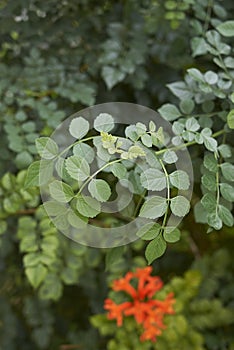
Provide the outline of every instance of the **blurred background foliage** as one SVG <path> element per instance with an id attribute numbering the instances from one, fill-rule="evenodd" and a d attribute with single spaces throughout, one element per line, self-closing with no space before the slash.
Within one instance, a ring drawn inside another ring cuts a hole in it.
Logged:
<path id="1" fill-rule="evenodd" d="M 168 0 L 116 1 L 68 0 L 57 1 L 17 0 L 0 0 L 0 60 L 0 133 L 0 272 L 0 349 L 9 350 L 23 349 L 68 350 L 72 349 L 101 350 L 161 349 L 234 350 L 233 320 L 234 296 L 232 251 L 234 247 L 233 240 L 233 228 L 225 226 L 221 231 L 207 235 L 207 226 L 196 222 L 192 212 L 183 221 L 181 241 L 169 247 L 165 255 L 154 263 L 154 273 L 160 275 L 165 283 L 165 290 L 173 290 L 176 296 L 178 312 L 175 317 L 168 317 L 168 328 L 155 346 L 147 343 L 141 344 L 134 324 L 130 322 L 120 329 L 100 315 L 103 311 L 103 300 L 108 296 L 108 286 L 112 280 L 137 267 L 145 266 L 142 242 L 136 242 L 125 248 L 124 254 L 105 271 L 105 251 L 81 246 L 68 240 L 53 227 L 40 205 L 39 192 L 37 188 L 24 189 L 26 170 L 33 160 L 37 159 L 34 140 L 40 135 L 47 137 L 62 120 L 85 107 L 98 103 L 123 101 L 137 103 L 156 109 L 166 102 L 176 103 L 176 99 L 166 85 L 183 79 L 187 69 L 193 67 L 203 72 L 217 68 L 210 53 L 204 43 L 206 32 L 221 22 L 232 18 L 234 7 L 232 0 Z M 195 174 L 201 163 L 198 156 L 194 161 L 196 188 L 201 180 Z M 234 68 L 233 60 L 228 59 L 224 68 Z M 229 105 L 218 101 L 220 109 L 229 109 Z M 206 114 L 212 109 L 208 102 L 203 108 Z M 196 94 L 195 86 L 189 88 Z M 216 97 L 222 93 L 216 90 Z M 192 154 L 197 155 L 196 149 Z"/>

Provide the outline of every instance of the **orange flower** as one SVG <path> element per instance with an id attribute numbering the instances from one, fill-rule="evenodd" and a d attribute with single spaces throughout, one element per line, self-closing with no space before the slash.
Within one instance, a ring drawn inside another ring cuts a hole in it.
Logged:
<path id="1" fill-rule="evenodd" d="M 122 325 L 123 319 L 123 311 L 128 308 L 131 304 L 130 302 L 126 302 L 121 304 L 117 304 L 110 299 L 106 299 L 105 302 L 104 308 L 109 311 L 108 315 L 108 319 L 116 319 L 117 321 L 117 325 L 120 326 Z"/>
<path id="2" fill-rule="evenodd" d="M 108 319 L 116 319 L 118 327 L 122 325 L 124 316 L 133 316 L 138 324 L 141 324 L 144 330 L 140 338 L 141 341 L 149 340 L 156 341 L 156 337 L 162 333 L 162 329 L 166 327 L 163 322 L 164 316 L 166 314 L 174 314 L 173 304 L 176 303 L 172 293 L 168 294 L 165 300 L 161 300 L 153 299 L 155 293 L 163 287 L 163 283 L 159 277 L 150 275 L 152 271 L 152 266 L 140 269 L 137 269 L 135 273 L 129 271 L 124 277 L 114 281 L 112 289 L 115 291 L 125 291 L 131 297 L 132 301 L 125 302 L 117 305 L 113 300 L 109 299 L 105 300 L 104 308 L 108 311 L 107 315 Z M 130 282 L 134 279 L 138 279 L 137 288 L 134 288 Z"/>
<path id="3" fill-rule="evenodd" d="M 136 291 L 130 283 L 130 281 L 134 276 L 134 274 L 130 272 L 128 272 L 124 278 L 119 278 L 121 279 L 117 280 L 114 281 L 112 289 L 115 291 L 124 291 L 128 293 L 132 298 L 135 298 L 137 296 L 137 292 Z"/>

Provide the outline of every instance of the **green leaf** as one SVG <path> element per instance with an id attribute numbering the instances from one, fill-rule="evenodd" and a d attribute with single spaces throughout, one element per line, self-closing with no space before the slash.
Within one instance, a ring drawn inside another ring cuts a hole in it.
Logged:
<path id="1" fill-rule="evenodd" d="M 220 165 L 222 173 L 226 180 L 227 179 L 229 181 L 234 181 L 234 165 L 233 165 L 229 163 L 226 162 Z"/>
<path id="2" fill-rule="evenodd" d="M 210 226 L 214 228 L 216 230 L 220 230 L 222 227 L 222 221 L 218 215 L 217 216 L 216 212 L 212 212 L 207 215 L 207 221 L 209 225 Z"/>
<path id="3" fill-rule="evenodd" d="M 149 134 L 145 134 L 141 136 L 141 140 L 144 145 L 149 148 L 152 147 L 152 138 Z"/>
<path id="4" fill-rule="evenodd" d="M 110 187 L 106 181 L 99 179 L 92 179 L 89 184 L 88 187 L 88 189 L 92 197 L 93 197 L 99 201 L 102 202 L 106 202 L 109 198 L 111 195 L 111 191 Z"/>
<path id="5" fill-rule="evenodd" d="M 114 119 L 110 114 L 106 113 L 100 113 L 96 118 L 94 121 L 94 127 L 97 131 L 102 132 L 100 131 L 107 132 L 108 132 L 112 130 L 114 126 Z"/>
<path id="6" fill-rule="evenodd" d="M 53 235 L 49 235 L 44 237 L 42 242 L 41 245 L 41 249 L 48 254 L 49 254 L 54 251 L 56 251 L 59 245 L 58 236 Z"/>
<path id="7" fill-rule="evenodd" d="M 213 212 L 216 208 L 216 196 L 215 198 L 214 194 L 210 193 L 207 193 L 202 197 L 201 202 L 201 203 L 205 209 L 209 212 Z"/>
<path id="8" fill-rule="evenodd" d="M 21 122 L 25 121 L 27 119 L 27 115 L 26 114 L 23 110 L 19 110 L 15 115 L 16 120 L 20 121 Z"/>
<path id="9" fill-rule="evenodd" d="M 197 144 L 203 144 L 203 140 L 204 142 L 202 135 L 198 133 L 196 134 L 195 135 L 194 140 L 195 140 Z"/>
<path id="10" fill-rule="evenodd" d="M 202 177 L 202 183 L 206 189 L 207 188 L 210 191 L 215 192 L 216 190 L 216 179 L 215 174 L 211 173 L 213 174 L 204 174 Z"/>
<path id="11" fill-rule="evenodd" d="M 40 160 L 42 161 L 37 161 L 31 164 L 28 169 L 25 182 L 24 189 L 29 188 L 35 186 L 41 186 L 46 184 L 51 178 L 53 174 L 54 165 L 52 161 L 48 160 Z"/>
<path id="12" fill-rule="evenodd" d="M 23 259 L 24 265 L 27 269 L 27 267 L 36 266 L 41 262 L 41 253 L 37 252 L 31 252 L 33 253 L 26 254 Z"/>
<path id="13" fill-rule="evenodd" d="M 67 230 L 69 228 L 69 224 L 67 218 L 67 211 L 63 214 L 61 214 L 55 217 L 53 220 L 54 225 L 58 228 L 59 228 L 60 231 Z"/>
<path id="14" fill-rule="evenodd" d="M 13 193 L 7 196 L 3 199 L 3 206 L 4 210 L 8 213 L 16 213 L 21 208 L 22 204 L 22 200 L 19 194 L 13 192 Z"/>
<path id="15" fill-rule="evenodd" d="M 0 220 L 0 235 L 4 234 L 7 229 L 7 225 L 6 221 L 2 220 Z"/>
<path id="16" fill-rule="evenodd" d="M 81 139 L 88 133 L 89 129 L 89 122 L 85 119 L 82 117 L 77 117 L 72 120 L 69 127 L 69 131 L 72 136 L 77 139 Z"/>
<path id="17" fill-rule="evenodd" d="M 155 132 L 156 130 L 156 124 L 152 121 L 150 121 L 149 124 L 149 131 L 151 132 Z"/>
<path id="18" fill-rule="evenodd" d="M 204 38 L 200 37 L 193 37 L 191 43 L 192 48 L 193 56 L 194 57 L 201 55 L 203 55 L 207 53 L 207 46 L 208 46 Z"/>
<path id="19" fill-rule="evenodd" d="M 90 169 L 89 165 L 85 159 L 77 156 L 71 156 L 65 160 L 65 166 L 68 173 L 72 178 L 78 181 L 83 181 L 89 177 L 90 175 Z"/>
<path id="20" fill-rule="evenodd" d="M 129 172 L 128 180 L 129 180 L 132 186 L 128 186 L 129 190 L 136 194 L 142 194 L 144 191 L 144 189 L 141 184 L 140 180 L 140 176 L 133 170 Z"/>
<path id="21" fill-rule="evenodd" d="M 199 130 L 200 128 L 200 126 L 196 119 L 194 117 L 190 117 L 192 118 L 189 118 L 186 120 L 186 124 L 185 125 L 187 130 L 190 131 L 195 132 Z"/>
<path id="22" fill-rule="evenodd" d="M 51 159 L 55 158 L 58 154 L 58 147 L 55 141 L 48 137 L 41 137 L 37 139 L 36 138 L 35 144 L 36 142 L 36 147 L 39 154 L 43 159 Z"/>
<path id="23" fill-rule="evenodd" d="M 190 68 L 192 69 L 188 69 L 187 71 L 190 76 L 196 81 L 200 82 L 204 82 L 204 78 L 202 74 L 199 70 L 195 68 Z"/>
<path id="24" fill-rule="evenodd" d="M 68 267 L 64 267 L 62 271 L 61 272 L 61 278 L 64 283 L 68 285 L 72 285 L 76 283 L 77 283 L 78 277 L 78 271 L 74 269 Z"/>
<path id="25" fill-rule="evenodd" d="M 163 156 L 163 161 L 168 164 L 172 164 L 177 162 L 176 161 L 178 160 L 178 158 L 175 152 L 173 151 L 172 151 L 169 150 L 165 152 Z"/>
<path id="26" fill-rule="evenodd" d="M 57 216 L 63 214 L 67 209 L 67 207 L 63 204 L 59 202 L 53 201 L 48 201 L 43 203 L 43 207 L 44 207 L 46 211 L 49 216 Z"/>
<path id="27" fill-rule="evenodd" d="M 207 71 L 204 76 L 205 80 L 208 84 L 213 85 L 217 83 L 218 81 L 218 76 L 215 72 L 211 71 Z"/>
<path id="28" fill-rule="evenodd" d="M 13 189 L 15 185 L 15 178 L 12 173 L 6 172 L 8 173 L 5 173 L 3 177 L 1 179 L 1 184 L 4 189 L 8 190 L 8 191 Z"/>
<path id="29" fill-rule="evenodd" d="M 188 214 L 190 208 L 190 204 L 188 200 L 185 197 L 181 196 L 177 196 L 171 199 L 171 203 L 170 207 L 173 214 L 180 217 L 184 217 L 187 213 Z"/>
<path id="30" fill-rule="evenodd" d="M 112 135 L 107 133 L 108 132 L 101 131 L 101 139 L 103 148 L 107 149 L 110 154 L 114 154 L 116 151 L 116 147 L 117 137 L 116 137 Z"/>
<path id="31" fill-rule="evenodd" d="M 86 227 L 87 221 L 88 221 L 87 218 L 82 216 L 77 213 L 76 213 L 72 210 L 70 210 L 69 209 L 67 218 L 70 225 L 76 228 L 82 228 Z"/>
<path id="32" fill-rule="evenodd" d="M 181 115 L 181 114 L 177 107 L 171 104 L 164 104 L 160 109 L 159 107 L 158 111 L 164 119 L 169 120 L 167 121 L 172 121 L 179 118 Z"/>
<path id="33" fill-rule="evenodd" d="M 136 141 L 138 139 L 138 135 L 136 126 L 134 125 L 128 125 L 130 126 L 126 127 L 125 132 L 126 137 L 133 141 Z"/>
<path id="34" fill-rule="evenodd" d="M 111 171 L 114 175 L 115 176 L 120 179 L 124 178 L 126 175 L 127 171 L 126 167 L 123 164 L 117 163 L 110 165 L 110 169 Z"/>
<path id="35" fill-rule="evenodd" d="M 22 124 L 22 128 L 26 133 L 30 133 L 35 131 L 36 127 L 36 126 L 35 122 L 29 121 L 27 122 Z"/>
<path id="36" fill-rule="evenodd" d="M 229 201 L 234 201 L 234 187 L 228 184 L 224 183 L 220 183 L 220 190 L 223 197 L 224 198 Z"/>
<path id="37" fill-rule="evenodd" d="M 146 224 L 137 231 L 136 235 L 142 239 L 143 240 L 151 240 L 155 238 L 159 235 L 161 228 L 161 227 L 159 224 L 151 222 Z"/>
<path id="38" fill-rule="evenodd" d="M 147 130 L 146 125 L 140 122 L 137 122 L 136 125 L 136 130 L 139 137 L 145 134 Z"/>
<path id="39" fill-rule="evenodd" d="M 193 94 L 190 89 L 189 86 L 186 85 L 185 82 L 181 81 L 179 81 L 167 85 L 167 86 L 173 94 L 181 100 L 188 99 L 189 99 L 193 98 Z"/>
<path id="40" fill-rule="evenodd" d="M 35 288 L 37 288 L 42 282 L 45 278 L 47 274 L 47 270 L 45 266 L 40 263 L 36 266 L 27 267 L 25 270 L 26 275 L 31 285 Z"/>
<path id="41" fill-rule="evenodd" d="M 96 89 L 92 86 L 86 83 L 82 84 L 75 84 L 76 91 L 75 94 L 75 102 L 78 101 L 85 105 L 91 106 L 95 103 L 95 99 Z"/>
<path id="42" fill-rule="evenodd" d="M 216 152 L 217 150 L 217 142 L 214 138 L 210 137 L 205 137 L 202 135 L 204 140 L 204 144 L 207 149 L 213 152 Z"/>
<path id="43" fill-rule="evenodd" d="M 220 218 L 223 222 L 226 225 L 230 227 L 233 227 L 233 218 L 232 214 L 225 206 L 221 205 L 219 205 L 218 208 L 218 213 Z"/>
<path id="44" fill-rule="evenodd" d="M 42 299 L 46 300 L 50 300 L 51 299 L 56 301 L 57 300 L 61 297 L 62 291 L 62 284 L 60 279 L 58 279 L 58 275 L 53 273 L 48 273 L 43 284 L 42 285 L 39 290 L 39 297 Z"/>
<path id="45" fill-rule="evenodd" d="M 135 145 L 136 146 L 131 146 L 128 151 L 127 153 L 128 157 L 127 159 L 134 159 L 138 157 L 142 157 L 145 156 L 145 153 L 143 149 L 139 146 Z M 122 154 L 123 154 L 122 152 L 121 156 L 122 158 Z"/>
<path id="46" fill-rule="evenodd" d="M 166 250 L 167 245 L 166 244 L 165 240 L 160 235 L 157 237 L 148 244 L 145 253 L 145 255 L 148 262 L 148 264 L 150 264 L 156 259 L 163 255 Z"/>
<path id="47" fill-rule="evenodd" d="M 85 158 L 86 161 L 90 164 L 92 163 L 95 157 L 95 155 L 94 151 L 92 147 L 84 143 L 79 143 L 73 147 L 73 154 L 81 158 Z"/>
<path id="48" fill-rule="evenodd" d="M 170 243 L 174 243 L 180 240 L 181 233 L 179 229 L 175 227 L 166 227 L 164 231 L 163 236 L 166 242 Z"/>
<path id="49" fill-rule="evenodd" d="M 167 207 L 167 202 L 165 198 L 157 196 L 155 196 L 148 199 L 147 199 L 141 208 L 139 216 L 151 219 L 154 219 L 160 217 L 165 214 Z"/>
<path id="50" fill-rule="evenodd" d="M 218 164 L 216 159 L 214 155 L 212 154 L 206 154 L 204 158 L 204 164 L 205 168 L 206 168 L 210 171 L 216 173 L 218 170 Z"/>
<path id="51" fill-rule="evenodd" d="M 169 179 L 172 185 L 177 188 L 182 190 L 186 190 L 189 188 L 190 184 L 189 176 L 188 175 L 185 171 L 181 170 L 177 170 L 170 174 L 169 175 Z"/>
<path id="52" fill-rule="evenodd" d="M 226 67 L 229 68 L 233 69 L 234 67 L 234 58 L 229 56 L 225 58 L 224 61 Z"/>
<path id="53" fill-rule="evenodd" d="M 104 66 L 102 69 L 102 77 L 104 80 L 109 90 L 111 90 L 117 83 L 122 81 L 125 78 L 126 74 L 127 73 L 123 72 L 117 68 L 116 68 L 109 66 Z"/>
<path id="54" fill-rule="evenodd" d="M 185 99 L 180 102 L 180 108 L 182 112 L 183 113 L 187 115 L 191 114 L 194 109 L 195 105 L 193 101 L 194 100 L 189 99 Z"/>
<path id="55" fill-rule="evenodd" d="M 24 236 L 20 243 L 20 252 L 34 252 L 38 250 L 37 242 L 36 240 L 36 236 L 33 232 L 30 236 Z"/>
<path id="56" fill-rule="evenodd" d="M 101 209 L 100 203 L 95 199 L 91 197 L 87 196 L 79 196 L 77 199 L 76 207 L 79 213 L 84 216 L 92 218 L 96 216 L 100 213 Z"/>
<path id="57" fill-rule="evenodd" d="M 105 162 L 105 163 L 109 161 L 111 157 L 111 155 L 108 151 L 108 150 L 103 147 L 102 144 L 100 144 L 96 146 L 97 150 L 97 159 L 99 159 Z"/>
<path id="58" fill-rule="evenodd" d="M 223 144 L 219 146 L 218 149 L 220 153 L 223 158 L 230 158 L 232 156 L 232 152 L 230 146 L 225 144 Z"/>
<path id="59" fill-rule="evenodd" d="M 74 193 L 71 187 L 65 183 L 61 181 L 55 180 L 49 186 L 50 193 L 53 199 L 54 199 L 59 202 L 64 203 L 71 201 L 71 200 L 74 196 Z"/>
<path id="60" fill-rule="evenodd" d="M 230 111 L 227 116 L 227 122 L 228 126 L 230 129 L 234 129 L 234 109 Z"/>
<path id="61" fill-rule="evenodd" d="M 164 131 L 162 127 L 158 127 L 160 128 L 155 132 L 151 133 L 152 141 L 153 145 L 157 147 L 163 145 L 164 145 L 165 140 L 165 136 Z"/>
<path id="62" fill-rule="evenodd" d="M 157 132 L 152 134 L 152 140 L 154 145 L 158 146 L 158 142 L 162 144 L 164 144 L 165 140 L 165 137 L 164 132 L 162 127 L 159 127 L 158 131 Z M 156 138 L 156 140 L 153 139 Z M 153 137 L 154 136 L 156 137 Z"/>
<path id="63" fill-rule="evenodd" d="M 148 165 L 149 163 L 149 166 L 153 168 L 158 168 L 156 169 L 160 168 L 160 163 L 158 159 L 158 158 L 153 151 L 150 150 L 146 152 L 146 161 Z"/>
<path id="64" fill-rule="evenodd" d="M 147 189 L 153 191 L 160 191 L 166 188 L 166 178 L 165 174 L 161 171 L 157 169 L 153 168 L 150 168 L 148 169 L 142 173 L 140 178 L 142 186 Z"/>
<path id="65" fill-rule="evenodd" d="M 118 247 L 117 247 L 109 249 L 106 255 L 105 264 L 105 271 L 110 271 L 112 266 L 117 263 L 119 262 L 123 259 L 124 247 L 125 246 L 120 246 Z"/>
<path id="66" fill-rule="evenodd" d="M 219 24 L 216 28 L 222 35 L 226 37 L 230 37 L 234 36 L 234 20 L 229 20 L 225 22 Z"/>
<path id="67" fill-rule="evenodd" d="M 23 169 L 27 167 L 31 164 L 32 164 L 33 160 L 33 159 L 32 155 L 28 152 L 27 151 L 23 151 L 18 154 L 17 155 L 15 159 L 15 163 L 18 169 Z"/>

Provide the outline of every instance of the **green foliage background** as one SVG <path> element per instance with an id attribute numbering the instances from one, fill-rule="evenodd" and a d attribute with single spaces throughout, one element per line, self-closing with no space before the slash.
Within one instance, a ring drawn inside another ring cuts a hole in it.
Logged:
<path id="1" fill-rule="evenodd" d="M 179 308 L 175 327 L 168 318 L 168 329 L 158 342 L 158 349 L 206 349 L 213 350 L 234 349 L 233 328 L 234 288 L 232 279 L 233 219 L 231 214 L 233 198 L 233 138 L 231 132 L 233 128 L 233 86 L 234 70 L 232 21 L 234 6 L 232 1 L 210 0 L 157 1 L 153 0 L 101 1 L 82 0 L 54 1 L 18 0 L 1 0 L 0 5 L 1 33 L 0 64 L 0 147 L 0 344 L 0 350 L 30 349 L 67 350 L 70 343 L 76 345 L 78 349 L 154 349 L 152 344 L 139 344 L 133 324 L 127 324 L 120 330 L 101 316 L 93 316 L 102 313 L 103 300 L 107 297 L 109 281 L 121 276 L 127 271 L 146 264 L 144 257 L 144 243 L 140 241 L 130 245 L 118 259 L 105 271 L 105 251 L 78 245 L 67 239 L 54 228 L 40 205 L 39 189 L 35 187 L 24 189 L 27 167 L 38 158 L 34 140 L 39 136 L 49 136 L 62 120 L 85 107 L 99 103 L 121 101 L 138 103 L 159 111 L 164 118 L 174 123 L 174 128 L 187 144 L 194 164 L 195 184 L 191 213 L 183 220 L 181 241 L 168 247 L 166 254 L 153 263 L 155 273 L 160 275 L 166 283 L 165 289 L 174 288 Z M 195 136 L 196 122 L 204 131 Z M 208 226 L 219 231 L 207 234 Z M 194 117 L 189 125 L 185 121 Z M 90 316 L 93 323 L 100 333 L 90 323 Z M 122 342 L 127 336 L 129 343 Z"/>

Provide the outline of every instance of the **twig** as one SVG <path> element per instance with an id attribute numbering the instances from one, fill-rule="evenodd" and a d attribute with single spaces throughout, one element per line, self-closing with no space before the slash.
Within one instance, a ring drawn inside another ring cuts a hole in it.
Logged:
<path id="1" fill-rule="evenodd" d="M 79 348 L 80 350 L 81 346 L 82 345 L 79 345 L 75 344 L 77 345 L 73 344 L 75 345 L 69 344 L 64 344 L 60 346 L 60 350 L 70 350 L 77 349 Z"/>
<path id="2" fill-rule="evenodd" d="M 197 258 L 197 260 L 201 258 L 201 255 L 198 247 L 192 236 L 190 236 L 192 235 L 188 236 L 188 241 L 191 251 L 193 254 L 195 258 L 196 260 Z"/>
<path id="3" fill-rule="evenodd" d="M 32 209 L 27 209 L 19 210 L 14 213 L 11 214 L 13 215 L 32 215 L 36 212 L 37 208 L 30 208 Z"/>

